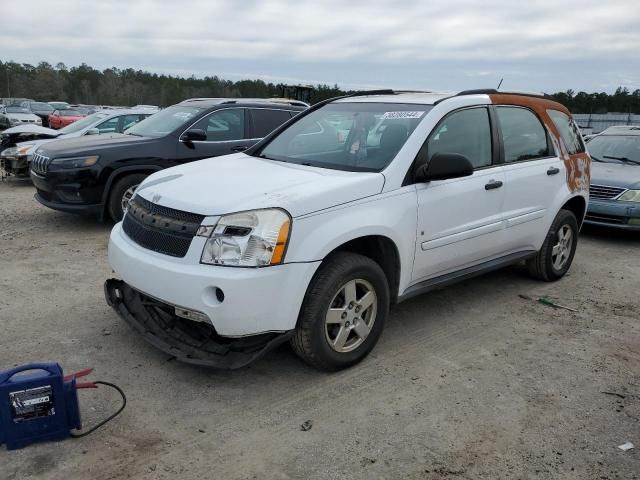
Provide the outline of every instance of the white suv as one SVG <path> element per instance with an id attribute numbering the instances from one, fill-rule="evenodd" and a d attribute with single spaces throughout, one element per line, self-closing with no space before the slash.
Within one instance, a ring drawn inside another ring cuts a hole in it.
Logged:
<path id="1" fill-rule="evenodd" d="M 319 369 L 334 370 L 353 365 L 367 355 L 379 339 L 391 305 L 429 290 L 525 259 L 532 275 L 547 282 L 562 278 L 572 263 L 588 199 L 590 157 L 567 109 L 543 96 L 477 90 L 454 94 L 378 91 L 325 101 L 298 115 L 248 151 L 171 168 L 151 175 L 140 185 L 123 221 L 112 229 L 109 250 L 110 263 L 121 280 L 108 280 L 105 286 L 108 303 L 152 344 L 183 361 L 225 368 L 242 367 L 287 339 L 303 359 Z"/>

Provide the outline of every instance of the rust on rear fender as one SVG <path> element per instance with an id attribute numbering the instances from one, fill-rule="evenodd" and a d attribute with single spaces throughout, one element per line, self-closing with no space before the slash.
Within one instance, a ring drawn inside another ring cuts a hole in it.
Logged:
<path id="1" fill-rule="evenodd" d="M 562 139 L 559 131 L 555 124 L 547 113 L 548 109 L 560 111 L 572 118 L 571 114 L 568 109 L 559 103 L 545 98 L 510 94 L 489 94 L 492 103 L 496 105 L 509 105 L 526 107 L 534 111 L 543 122 L 550 133 L 555 149 L 558 153 L 560 158 L 564 163 L 567 171 L 567 183 L 569 190 L 573 193 L 577 192 L 588 193 L 590 181 L 590 169 L 591 159 L 589 155 L 586 151 L 581 153 L 569 154 L 568 150 Z"/>

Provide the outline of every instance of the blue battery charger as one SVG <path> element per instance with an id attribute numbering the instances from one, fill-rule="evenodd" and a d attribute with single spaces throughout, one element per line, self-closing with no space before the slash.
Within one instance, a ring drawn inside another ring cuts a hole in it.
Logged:
<path id="1" fill-rule="evenodd" d="M 71 436 L 71 430 L 81 429 L 81 422 L 75 376 L 65 380 L 61 366 L 56 363 L 34 363 L 17 367 L 0 373 L 0 445 L 5 444 L 8 450 L 23 448 L 33 443 L 43 441 L 62 440 Z"/>

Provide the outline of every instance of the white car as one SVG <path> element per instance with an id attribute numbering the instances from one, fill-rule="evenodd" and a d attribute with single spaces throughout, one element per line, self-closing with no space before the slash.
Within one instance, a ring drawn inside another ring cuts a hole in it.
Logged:
<path id="1" fill-rule="evenodd" d="M 287 339 L 303 360 L 320 369 L 338 370 L 364 359 L 379 339 L 391 305 L 440 286 L 523 260 L 535 277 L 549 282 L 561 278 L 571 266 L 588 200 L 590 158 L 571 115 L 562 105 L 541 96 L 480 91 L 445 94 L 381 91 L 335 99 L 312 106 L 246 152 L 191 163 L 152 174 L 139 186 L 122 222 L 115 225 L 110 236 L 109 261 L 119 278 L 105 282 L 107 302 L 153 345 L 185 362 L 228 368 L 241 367 Z M 340 120 L 341 131 L 329 136 L 317 126 Z M 371 132 L 383 119 L 385 127 L 378 137 Z M 315 131 L 323 141 L 310 140 Z"/>
<path id="2" fill-rule="evenodd" d="M 20 106 L 13 105 L 9 106 L 0 106 L 0 130 L 2 130 L 16 126 L 25 124 L 42 125 L 42 120 L 36 115 L 32 113 L 27 109 Z"/>

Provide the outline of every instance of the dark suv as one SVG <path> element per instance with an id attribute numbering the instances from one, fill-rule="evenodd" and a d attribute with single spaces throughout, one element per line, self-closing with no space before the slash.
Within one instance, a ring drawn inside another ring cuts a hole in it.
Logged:
<path id="1" fill-rule="evenodd" d="M 106 216 L 118 221 L 122 218 L 124 210 L 136 187 L 147 176 L 156 171 L 196 160 L 243 151 L 307 107 L 305 103 L 294 101 L 282 101 L 235 99 L 190 99 L 161 111 L 120 134 L 83 137 L 52 142 L 45 145 L 34 153 L 31 164 L 31 178 L 37 190 L 35 197 L 40 203 L 50 208 L 67 212 L 97 215 L 102 219 Z"/>

